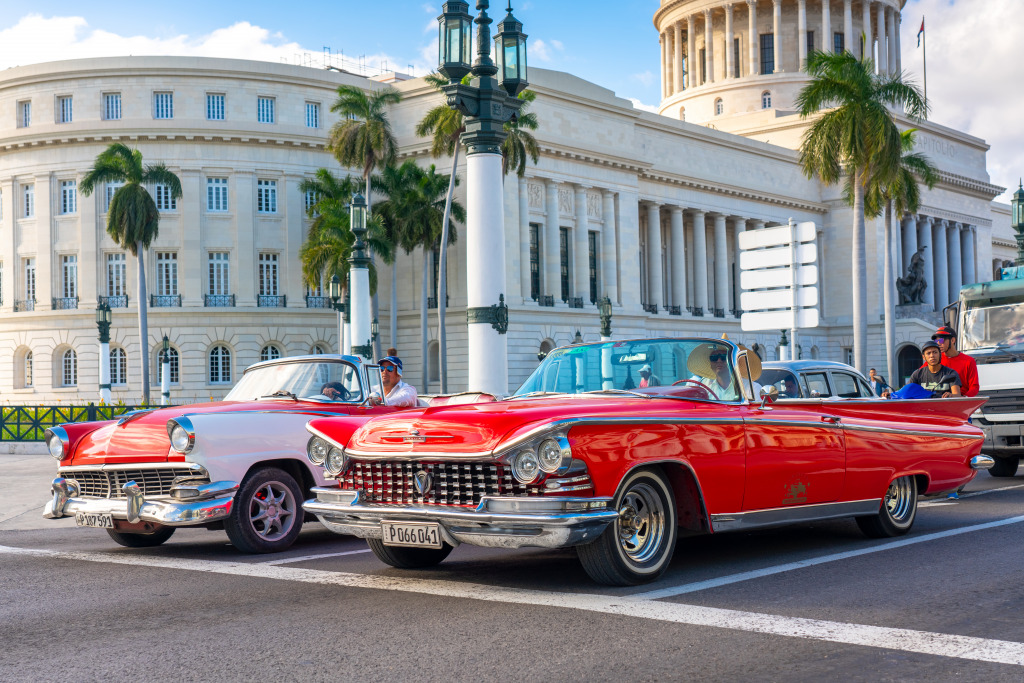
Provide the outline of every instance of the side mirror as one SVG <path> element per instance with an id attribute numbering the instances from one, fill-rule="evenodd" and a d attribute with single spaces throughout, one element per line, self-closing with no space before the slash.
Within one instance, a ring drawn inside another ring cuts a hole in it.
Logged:
<path id="1" fill-rule="evenodd" d="M 761 401 L 760 408 L 764 410 L 770 410 L 770 404 L 773 404 L 778 398 L 778 389 L 773 385 L 763 386 L 760 393 L 761 397 Z"/>

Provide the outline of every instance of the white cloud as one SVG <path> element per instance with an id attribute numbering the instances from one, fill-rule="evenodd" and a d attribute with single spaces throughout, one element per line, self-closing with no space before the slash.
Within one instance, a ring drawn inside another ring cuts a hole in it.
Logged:
<path id="1" fill-rule="evenodd" d="M 634 108 L 653 113 L 657 113 L 659 108 L 655 105 L 649 105 L 642 102 L 638 99 L 634 98 L 629 98 L 629 101 L 633 104 Z"/>
<path id="2" fill-rule="evenodd" d="M 630 75 L 631 79 L 639 82 L 645 86 L 650 86 L 654 81 L 654 74 L 649 70 L 637 73 Z"/>
<path id="3" fill-rule="evenodd" d="M 561 41 L 555 40 L 545 41 L 541 39 L 534 39 L 530 41 L 528 46 L 530 59 L 534 62 L 540 61 L 545 63 L 553 61 L 556 53 L 564 52 L 564 46 Z"/>

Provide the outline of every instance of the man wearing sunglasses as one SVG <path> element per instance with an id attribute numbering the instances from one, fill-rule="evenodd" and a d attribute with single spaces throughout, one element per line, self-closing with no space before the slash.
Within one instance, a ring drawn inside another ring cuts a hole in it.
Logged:
<path id="1" fill-rule="evenodd" d="M 381 379 L 385 393 L 386 405 L 400 407 L 415 407 L 417 403 L 417 393 L 415 388 L 401 380 L 402 370 L 402 361 L 396 356 L 387 356 L 378 360 L 377 363 L 380 367 Z M 381 405 L 384 401 L 375 393 L 370 395 L 370 402 L 376 405 Z"/>

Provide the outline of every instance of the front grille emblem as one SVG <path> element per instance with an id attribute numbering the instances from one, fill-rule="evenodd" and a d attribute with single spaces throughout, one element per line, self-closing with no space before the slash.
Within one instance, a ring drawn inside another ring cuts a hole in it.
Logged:
<path id="1" fill-rule="evenodd" d="M 422 443 L 426 441 L 426 438 L 416 429 L 412 429 L 408 435 L 404 436 L 402 440 L 407 443 Z"/>
<path id="2" fill-rule="evenodd" d="M 425 470 L 421 469 L 414 474 L 414 481 L 417 492 L 422 496 L 425 496 L 433 487 L 433 480 L 431 474 Z"/>

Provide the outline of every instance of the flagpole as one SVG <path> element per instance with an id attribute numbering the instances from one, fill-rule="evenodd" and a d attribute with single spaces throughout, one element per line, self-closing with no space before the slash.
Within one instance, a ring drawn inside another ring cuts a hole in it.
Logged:
<path id="1" fill-rule="evenodd" d="M 927 33 L 925 29 L 924 16 L 922 19 L 922 47 L 923 53 L 924 91 L 925 111 L 927 112 L 928 103 L 927 92 L 927 77 L 926 54 L 926 47 Z"/>

